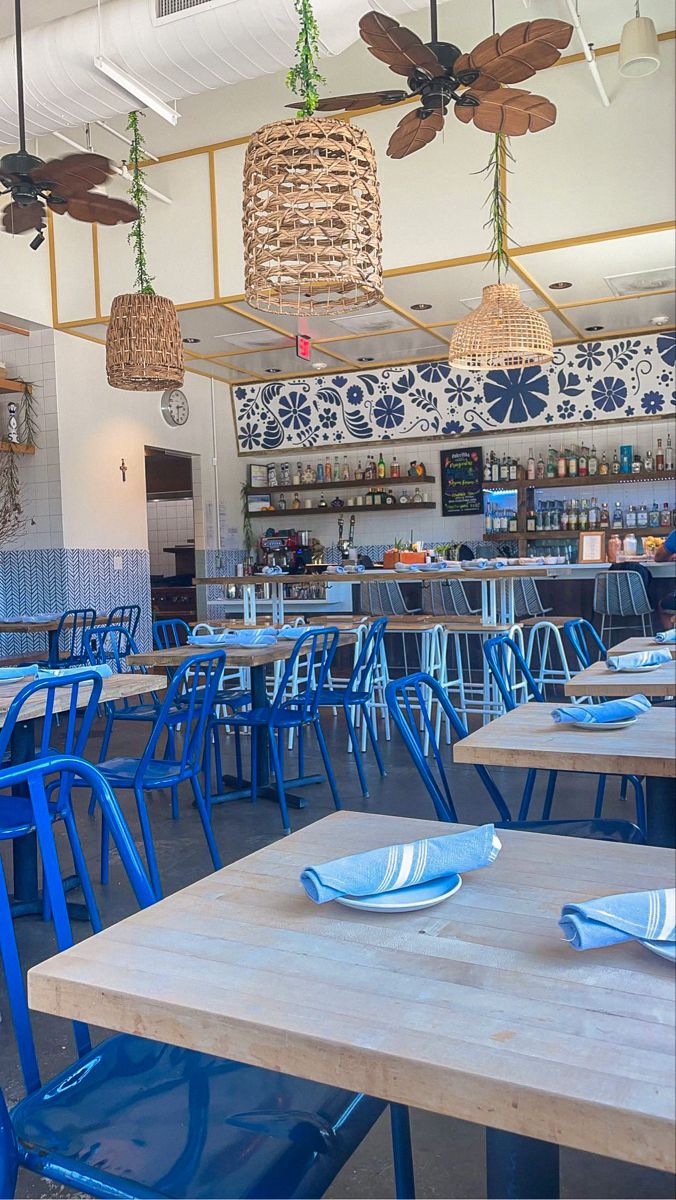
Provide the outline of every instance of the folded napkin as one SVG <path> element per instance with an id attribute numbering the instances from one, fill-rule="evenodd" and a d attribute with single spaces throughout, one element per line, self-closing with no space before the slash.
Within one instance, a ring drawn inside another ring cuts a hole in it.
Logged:
<path id="1" fill-rule="evenodd" d="M 362 564 L 355 564 L 349 568 L 339 565 L 330 567 L 330 571 L 340 574 L 362 573 L 365 569 Z"/>
<path id="2" fill-rule="evenodd" d="M 99 665 L 72 666 L 68 667 L 51 669 L 41 667 L 38 671 L 38 679 L 49 679 L 67 677 L 84 671 L 93 672 L 100 675 L 103 679 L 113 675 L 112 668 L 106 664 Z"/>
<path id="3" fill-rule="evenodd" d="M 394 570 L 405 572 L 415 571 L 419 569 L 419 564 L 414 564 L 397 562 L 394 566 Z"/>
<path id="4" fill-rule="evenodd" d="M 304 636 L 306 634 L 314 627 L 306 626 L 291 626 L 285 623 L 278 631 L 278 637 L 281 639 L 294 640 Z"/>
<path id="5" fill-rule="evenodd" d="M 250 647 L 267 646 L 275 644 L 277 640 L 277 631 L 271 627 L 234 630 L 225 630 L 219 633 L 194 635 L 189 635 L 187 639 L 188 644 L 196 646 L 225 648 L 232 647 Z"/>
<path id="6" fill-rule="evenodd" d="M 589 724 L 605 724 L 633 718 L 652 707 L 650 700 L 639 693 L 633 696 L 588 706 L 576 705 L 568 705 L 559 707 L 552 710 L 552 718 L 557 723 L 564 723 L 571 722 Z"/>
<path id="7" fill-rule="evenodd" d="M 43 623 L 58 620 L 62 614 L 57 612 L 36 614 L 21 614 L 14 616 L 8 616 L 1 619 L 4 621 L 14 623 Z"/>
<path id="8" fill-rule="evenodd" d="M 283 569 L 279 566 L 268 567 L 263 568 L 261 573 L 265 575 L 276 575 L 284 573 Z"/>
<path id="9" fill-rule="evenodd" d="M 36 663 L 31 665 L 0 668 L 0 682 L 5 681 L 10 681 L 25 677 L 30 678 L 36 677 L 38 673 L 38 667 Z"/>
<path id="10" fill-rule="evenodd" d="M 436 571 L 445 570 L 448 568 L 444 562 L 429 562 L 431 563 L 420 564 L 420 571 L 429 571 L 433 572 Z"/>
<path id="11" fill-rule="evenodd" d="M 667 649 L 655 648 L 657 649 L 617 655 L 609 655 L 606 660 L 608 668 L 615 671 L 626 670 L 630 671 L 642 667 L 671 662 L 671 652 Z"/>
<path id="12" fill-rule="evenodd" d="M 490 824 L 457 834 L 380 848 L 365 853 L 348 856 L 304 869 L 300 878 L 307 895 L 318 904 L 343 896 L 360 897 L 403 889 L 445 875 L 470 871 L 487 866 L 494 861 L 501 848 L 494 826 Z"/>
<path id="13" fill-rule="evenodd" d="M 676 943 L 676 889 L 663 889 L 615 895 L 564 906 L 559 923 L 567 941 L 577 950 L 593 949 L 634 939 L 648 945 Z"/>
<path id="14" fill-rule="evenodd" d="M 676 627 L 672 627 L 671 629 L 659 632 L 655 636 L 655 642 L 662 643 L 676 643 Z"/>

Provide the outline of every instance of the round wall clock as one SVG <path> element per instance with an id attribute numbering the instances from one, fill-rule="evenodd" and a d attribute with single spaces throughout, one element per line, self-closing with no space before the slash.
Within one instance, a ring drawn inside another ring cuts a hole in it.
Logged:
<path id="1" fill-rule="evenodd" d="M 171 427 L 178 427 L 186 424 L 189 417 L 189 405 L 186 396 L 180 389 L 171 388 L 164 391 L 161 398 L 161 411 L 164 419 Z"/>

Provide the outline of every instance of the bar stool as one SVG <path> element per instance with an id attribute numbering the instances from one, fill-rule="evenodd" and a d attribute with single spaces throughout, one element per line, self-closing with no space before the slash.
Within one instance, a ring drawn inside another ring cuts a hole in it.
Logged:
<path id="1" fill-rule="evenodd" d="M 627 570 L 617 571 L 608 570 L 595 576 L 593 611 L 601 616 L 600 636 L 603 641 L 606 631 L 611 642 L 611 635 L 615 628 L 615 618 L 629 618 L 617 621 L 617 626 L 624 628 L 632 627 L 640 620 L 643 634 L 648 637 L 652 631 L 652 609 L 642 576 L 636 571 Z"/>
<path id="2" fill-rule="evenodd" d="M 541 690 L 545 695 L 547 684 L 563 683 L 572 677 L 568 664 L 566 654 L 559 627 L 552 621 L 547 619 L 538 621 L 530 626 L 525 654 L 525 659 Z M 556 653 L 558 665 L 552 662 L 552 652 Z M 537 665 L 533 661 L 537 657 Z"/>

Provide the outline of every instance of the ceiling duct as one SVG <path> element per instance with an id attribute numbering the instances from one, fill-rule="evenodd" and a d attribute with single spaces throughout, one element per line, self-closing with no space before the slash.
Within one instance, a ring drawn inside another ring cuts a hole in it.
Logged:
<path id="1" fill-rule="evenodd" d="M 676 288 L 676 269 L 673 265 L 668 267 L 651 269 L 605 277 L 605 281 L 613 293 L 619 297 L 630 296 L 640 293 L 669 290 Z"/>

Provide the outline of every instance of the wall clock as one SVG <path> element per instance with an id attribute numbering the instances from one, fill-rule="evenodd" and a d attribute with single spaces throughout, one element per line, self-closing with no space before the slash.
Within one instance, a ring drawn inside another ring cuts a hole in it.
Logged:
<path id="1" fill-rule="evenodd" d="M 162 415 L 167 424 L 174 427 L 185 425 L 189 417 L 189 405 L 185 394 L 180 389 L 170 388 L 164 391 L 161 398 L 161 409 Z"/>

